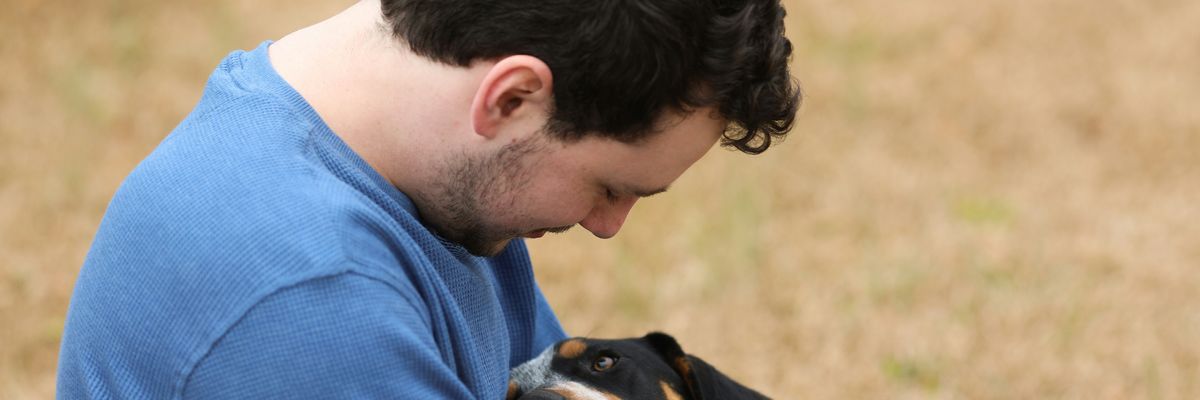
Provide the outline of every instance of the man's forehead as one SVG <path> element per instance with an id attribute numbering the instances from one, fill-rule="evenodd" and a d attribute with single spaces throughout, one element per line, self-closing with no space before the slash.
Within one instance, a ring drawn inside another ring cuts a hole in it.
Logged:
<path id="1" fill-rule="evenodd" d="M 660 115 L 654 126 L 654 136 L 674 129 L 685 128 L 689 128 L 685 125 L 692 125 L 693 130 L 697 128 L 693 125 L 702 124 L 707 125 L 711 124 L 722 133 L 728 125 L 728 121 L 722 116 L 717 108 L 710 106 L 706 106 L 683 111 L 679 110 L 666 111 Z M 700 134 L 705 132 L 695 132 L 693 133 Z"/>

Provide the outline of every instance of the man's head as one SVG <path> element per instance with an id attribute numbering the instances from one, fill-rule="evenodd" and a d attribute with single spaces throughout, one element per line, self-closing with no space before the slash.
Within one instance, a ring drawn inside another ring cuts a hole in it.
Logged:
<path id="1" fill-rule="evenodd" d="M 601 238 L 614 236 L 637 199 L 662 191 L 717 142 L 756 155 L 789 130 L 800 99 L 798 88 L 786 69 L 792 46 L 783 35 L 783 11 L 776 0 L 727 1 L 629 0 L 572 1 L 422 0 L 382 0 L 382 11 L 388 30 L 416 54 L 446 65 L 482 71 L 468 111 L 471 133 L 458 153 L 440 157 L 435 179 L 423 188 L 408 190 L 426 222 L 440 234 L 479 255 L 495 255 L 513 238 L 561 231 L 577 223 Z"/>
<path id="2" fill-rule="evenodd" d="M 553 102 L 547 132 L 562 140 L 575 140 L 592 134 L 632 143 L 653 134 L 659 118 L 666 110 L 687 111 L 704 106 L 714 107 L 731 125 L 724 135 L 723 144 L 757 155 L 789 130 L 801 97 L 797 86 L 787 71 L 792 46 L 784 34 L 784 11 L 777 0 L 382 0 L 382 12 L 393 33 L 418 54 L 443 63 L 464 67 L 481 60 L 496 60 L 513 55 L 528 55 L 543 61 L 553 73 Z"/>

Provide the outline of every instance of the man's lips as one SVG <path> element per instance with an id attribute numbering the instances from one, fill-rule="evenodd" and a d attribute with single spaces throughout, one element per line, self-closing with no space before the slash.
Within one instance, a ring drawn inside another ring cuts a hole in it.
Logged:
<path id="1" fill-rule="evenodd" d="M 572 228 L 575 225 L 568 225 L 564 226 L 550 228 L 545 228 L 532 231 L 520 236 L 527 238 L 539 238 L 543 236 L 547 233 L 560 233 L 565 232 Z"/>

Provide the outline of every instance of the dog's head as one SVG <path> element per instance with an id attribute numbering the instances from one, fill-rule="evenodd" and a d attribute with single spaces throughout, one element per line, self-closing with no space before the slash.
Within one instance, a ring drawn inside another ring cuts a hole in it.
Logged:
<path id="1" fill-rule="evenodd" d="M 506 400 L 533 400 L 537 399 L 558 400 L 578 399 L 599 400 L 630 399 L 702 400 L 723 399 L 766 399 L 766 397 L 734 381 L 699 358 L 684 353 L 674 338 L 666 334 L 655 332 L 640 338 L 609 340 L 575 338 L 562 341 L 547 349 L 540 356 L 513 369 Z"/>

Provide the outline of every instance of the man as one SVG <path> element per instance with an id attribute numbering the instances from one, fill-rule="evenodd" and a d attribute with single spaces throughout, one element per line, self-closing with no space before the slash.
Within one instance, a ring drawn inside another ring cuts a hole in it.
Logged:
<path id="1" fill-rule="evenodd" d="M 565 335 L 535 284 L 523 240 L 580 225 L 602 239 L 614 236 L 637 199 L 663 191 L 717 141 L 749 153 L 760 153 L 789 129 L 800 97 L 785 65 L 791 48 L 782 34 L 782 9 L 775 0 L 715 1 L 365 0 L 334 17 L 247 52 L 233 52 L 214 72 L 197 107 L 124 182 L 111 203 L 80 274 L 66 324 L 59 367 L 58 392 L 61 398 L 502 398 L 508 370 Z"/>

